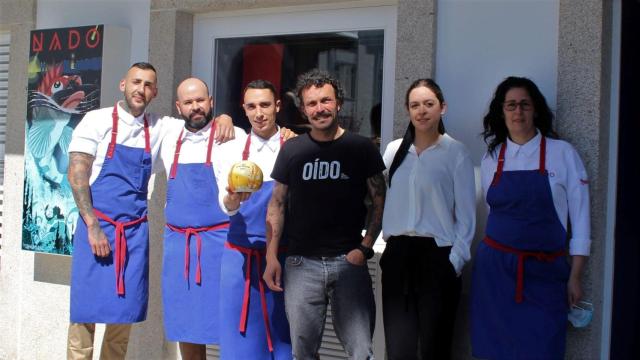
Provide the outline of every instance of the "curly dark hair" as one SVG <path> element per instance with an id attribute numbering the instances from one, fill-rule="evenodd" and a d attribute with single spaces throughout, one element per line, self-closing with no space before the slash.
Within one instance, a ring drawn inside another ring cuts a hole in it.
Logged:
<path id="1" fill-rule="evenodd" d="M 304 116 L 304 102 L 302 96 L 302 91 L 311 87 L 321 87 L 329 83 L 333 87 L 338 105 L 342 105 L 344 97 L 344 92 L 342 87 L 338 80 L 329 73 L 329 72 L 315 68 L 298 76 L 296 87 L 296 92 L 299 102 L 299 109 Z"/>
<path id="2" fill-rule="evenodd" d="M 405 158 L 411 145 L 415 138 L 415 127 L 410 120 L 404 135 L 403 139 L 399 147 L 389 168 L 389 187 L 391 187 L 391 182 L 393 175 Z M 435 95 L 442 106 L 445 102 L 443 93 L 439 85 L 432 79 L 427 78 L 425 79 L 417 79 L 408 88 L 405 95 L 405 105 L 408 111 L 409 107 L 409 96 L 411 91 L 419 87 L 425 87 L 431 90 Z M 441 118 L 438 127 L 438 131 L 441 135 L 445 133 L 445 127 L 442 119 Z"/>
<path id="3" fill-rule="evenodd" d="M 506 141 L 508 134 L 508 130 L 506 126 L 503 109 L 503 105 L 507 92 L 513 88 L 521 88 L 527 91 L 533 102 L 534 112 L 534 125 L 541 133 L 544 136 L 552 138 L 558 138 L 557 134 L 553 129 L 552 125 L 554 116 L 546 102 L 545 98 L 533 81 L 524 77 L 520 77 L 510 76 L 501 82 L 496 89 L 490 104 L 488 113 L 484 116 L 483 123 L 484 130 L 482 135 L 490 153 L 493 153 L 497 146 Z"/>

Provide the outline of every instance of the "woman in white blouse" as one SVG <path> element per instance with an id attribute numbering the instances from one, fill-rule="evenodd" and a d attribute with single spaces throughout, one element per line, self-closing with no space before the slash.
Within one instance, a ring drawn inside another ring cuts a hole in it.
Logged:
<path id="1" fill-rule="evenodd" d="M 460 275 L 465 262 L 470 259 L 470 247 L 475 227 L 475 186 L 473 165 L 466 147 L 445 133 L 442 117 L 447 108 L 440 87 L 432 79 L 418 79 L 410 86 L 406 94 L 406 105 L 410 119 L 404 138 L 393 141 L 385 148 L 384 161 L 389 170 L 388 184 L 383 221 L 383 233 L 387 244 L 381 259 L 383 314 L 388 359 L 450 359 L 451 341 L 461 286 Z"/>
<path id="2" fill-rule="evenodd" d="M 553 115 L 537 86 L 527 78 L 509 77 L 498 86 L 484 121 L 484 136 L 489 148 L 481 163 L 482 184 L 489 209 L 485 238 L 477 248 L 472 281 L 471 322 L 473 355 L 480 358 L 497 359 L 564 359 L 568 305 L 575 305 L 582 296 L 581 274 L 590 246 L 590 232 L 588 179 L 580 157 L 569 143 L 558 139 L 552 128 Z M 571 237 L 569 241 L 569 254 L 572 258 L 570 267 L 566 260 L 567 231 L 569 219 L 571 224 Z"/>

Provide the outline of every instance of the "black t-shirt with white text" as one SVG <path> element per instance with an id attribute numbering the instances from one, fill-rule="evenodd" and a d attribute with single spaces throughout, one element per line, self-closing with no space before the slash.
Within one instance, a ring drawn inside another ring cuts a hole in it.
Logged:
<path id="1" fill-rule="evenodd" d="M 362 239 L 361 232 L 365 225 L 366 209 L 364 201 L 367 191 L 366 179 L 383 171 L 385 167 L 378 150 L 370 139 L 346 131 L 338 139 L 324 142 L 315 141 L 308 133 L 286 141 L 278 156 L 271 175 L 274 180 L 288 186 L 288 196 L 283 237 L 288 241 L 288 255 L 317 256 L 335 256 L 346 253 L 358 246 Z"/>

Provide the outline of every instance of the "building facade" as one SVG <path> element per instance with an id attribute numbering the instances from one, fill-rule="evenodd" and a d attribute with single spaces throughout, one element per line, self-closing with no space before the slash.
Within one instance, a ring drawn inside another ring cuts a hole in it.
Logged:
<path id="1" fill-rule="evenodd" d="M 238 44 L 277 44 L 293 62 L 281 69 L 292 76 L 313 62 L 335 70 L 348 84 L 347 108 L 354 131 L 381 138 L 382 146 L 402 135 L 408 122 L 404 105 L 405 88 L 417 77 L 434 77 L 442 87 L 450 109 L 444 119 L 448 132 L 468 146 L 477 167 L 485 147 L 480 137 L 481 121 L 495 86 L 507 75 L 527 76 L 537 82 L 555 112 L 557 132 L 575 146 L 586 164 L 591 188 L 592 252 L 584 277 L 585 297 L 594 303 L 594 321 L 584 330 L 569 329 L 567 358 L 580 359 L 610 358 L 612 331 L 616 332 L 614 304 L 614 270 L 626 263 L 615 252 L 616 205 L 620 118 L 620 51 L 624 33 L 624 11 L 639 14 L 623 1 L 574 0 L 503 0 L 487 2 L 468 0 L 297 0 L 139 0 L 135 1 L 69 0 L 0 0 L 0 39 L 8 44 L 9 54 L 0 53 L 0 70 L 7 68 L 8 88 L 0 88 L 0 105 L 6 104 L 6 142 L 4 146 L 4 194 L 0 248 L 0 359 L 64 359 L 68 316 L 70 258 L 21 250 L 21 222 L 24 170 L 26 95 L 30 30 L 104 23 L 129 29 L 131 35 L 130 62 L 150 61 L 159 72 L 159 93 L 150 110 L 168 115 L 174 112 L 175 89 L 180 81 L 191 74 L 207 81 L 221 110 L 234 112 L 233 104 L 244 70 L 232 67 Z M 148 320 L 134 327 L 127 357 L 133 359 L 177 359 L 177 347 L 163 338 L 159 281 L 162 249 L 164 177 L 156 176 L 150 206 L 151 232 L 151 284 Z M 468 329 L 468 305 L 470 268 L 468 264 L 463 275 L 465 284 L 457 322 L 455 358 L 471 358 Z M 479 197 L 477 241 L 481 239 L 486 211 Z M 380 131 L 370 119 L 377 104 L 380 108 Z M 242 61 L 251 62 L 245 46 Z M 376 327 L 378 345 L 382 327 Z M 313 52 L 313 60 L 304 55 Z"/>

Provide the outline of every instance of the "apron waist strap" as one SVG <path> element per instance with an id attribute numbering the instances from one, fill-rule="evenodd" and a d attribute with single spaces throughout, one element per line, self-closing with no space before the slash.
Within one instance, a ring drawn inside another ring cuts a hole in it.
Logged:
<path id="1" fill-rule="evenodd" d="M 262 259 L 266 253 L 265 249 L 248 248 L 231 243 L 228 240 L 225 244 L 226 248 L 238 251 L 246 255 L 247 261 L 245 272 L 245 279 L 243 299 L 240 318 L 239 331 L 245 334 L 247 327 L 248 313 L 250 297 L 251 275 L 251 271 L 252 257 L 256 258 L 259 279 L 258 280 L 258 285 L 261 301 L 261 305 L 267 340 L 267 344 L 270 352 L 274 350 L 272 342 L 267 305 L 266 300 L 264 280 L 260 276 L 260 270 L 262 266 Z M 279 247 L 279 253 L 287 252 L 285 247 Z"/>
<path id="2" fill-rule="evenodd" d="M 119 296 L 125 296 L 124 275 L 124 270 L 126 261 L 127 247 L 125 232 L 125 228 L 147 221 L 147 217 L 146 215 L 140 218 L 126 222 L 115 221 L 100 211 L 94 208 L 94 212 L 98 218 L 107 222 L 114 226 L 115 226 L 115 242 L 114 257 L 116 281 L 116 291 Z"/>
<path id="3" fill-rule="evenodd" d="M 518 256 L 516 290 L 515 299 L 516 303 L 521 303 L 523 300 L 524 278 L 524 262 L 529 258 L 533 258 L 539 261 L 553 262 L 556 258 L 567 255 L 565 250 L 561 250 L 554 252 L 532 251 L 521 250 L 500 243 L 486 236 L 483 240 L 485 244 L 486 244 L 490 247 L 500 251 L 513 254 Z"/>
<path id="4" fill-rule="evenodd" d="M 200 260 L 201 254 L 202 240 L 199 233 L 202 232 L 213 231 L 223 229 L 229 227 L 229 222 L 224 222 L 219 224 L 207 227 L 193 228 L 189 227 L 181 228 L 167 223 L 166 226 L 171 230 L 175 232 L 184 233 L 185 235 L 185 257 L 184 276 L 187 282 L 189 278 L 190 258 L 190 239 L 193 234 L 196 238 L 196 250 L 197 254 L 196 269 L 196 276 L 195 278 L 196 284 L 201 285 L 201 264 Z"/>

